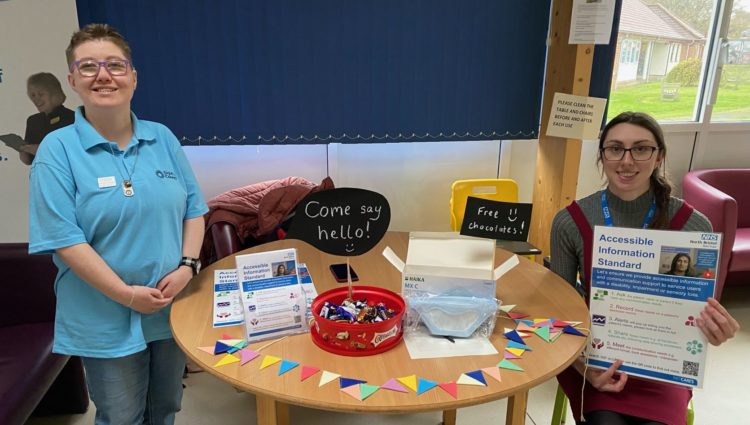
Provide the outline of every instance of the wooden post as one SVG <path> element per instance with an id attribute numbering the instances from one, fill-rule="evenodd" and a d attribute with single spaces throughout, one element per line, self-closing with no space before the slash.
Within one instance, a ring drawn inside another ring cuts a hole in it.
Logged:
<path id="1" fill-rule="evenodd" d="M 541 249 L 545 255 L 549 255 L 550 227 L 555 214 L 575 199 L 581 152 L 581 140 L 546 136 L 554 94 L 558 92 L 584 96 L 588 96 L 594 49 L 594 45 L 568 45 L 573 0 L 554 0 L 553 5 L 544 92 L 543 96 L 541 126 L 539 139 L 533 195 L 533 209 L 529 237 L 530 242 Z M 541 255 L 536 261 L 542 261 Z"/>

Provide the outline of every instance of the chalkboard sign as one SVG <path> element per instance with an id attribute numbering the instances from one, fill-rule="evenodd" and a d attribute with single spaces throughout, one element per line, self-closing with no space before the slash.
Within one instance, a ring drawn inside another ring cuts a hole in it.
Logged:
<path id="1" fill-rule="evenodd" d="M 532 208 L 532 204 L 501 202 L 472 197 L 468 197 L 463 221 L 460 233 L 464 235 L 496 239 L 518 241 L 527 241 Z"/>
<path id="2" fill-rule="evenodd" d="M 385 197 L 378 193 L 368 190 L 353 188 L 339 188 L 310 194 L 298 204 L 287 237 L 304 241 L 329 254 L 345 256 L 356 256 L 366 253 L 381 240 L 388 228 L 390 220 L 390 207 Z"/>

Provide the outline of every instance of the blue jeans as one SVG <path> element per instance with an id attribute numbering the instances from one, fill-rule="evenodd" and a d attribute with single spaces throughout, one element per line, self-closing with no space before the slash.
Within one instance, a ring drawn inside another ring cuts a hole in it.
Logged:
<path id="1" fill-rule="evenodd" d="M 183 390 L 182 385 L 182 377 L 185 365 L 185 356 L 172 338 L 148 343 L 145 350 L 128 356 L 117 358 L 82 358 L 84 365 L 90 397 L 96 407 L 96 425 L 174 425 L 175 415 L 180 409 Z"/>

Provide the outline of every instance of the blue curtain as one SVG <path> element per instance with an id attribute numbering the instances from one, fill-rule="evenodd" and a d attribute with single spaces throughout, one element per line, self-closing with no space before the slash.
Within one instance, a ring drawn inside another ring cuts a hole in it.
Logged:
<path id="1" fill-rule="evenodd" d="M 166 123 L 185 144 L 256 144 L 405 142 L 451 140 L 532 139 L 538 136 L 550 1 L 444 0 L 158 0 L 76 0 L 80 26 L 93 22 L 107 23 L 118 29 L 130 43 L 140 81 L 132 106 L 139 117 Z"/>

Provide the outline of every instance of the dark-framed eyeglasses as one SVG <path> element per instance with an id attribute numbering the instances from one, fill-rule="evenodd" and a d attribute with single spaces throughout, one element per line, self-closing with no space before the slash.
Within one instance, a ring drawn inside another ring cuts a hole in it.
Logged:
<path id="1" fill-rule="evenodd" d="M 93 77 L 98 75 L 101 66 L 104 66 L 111 76 L 122 76 L 128 73 L 128 69 L 131 65 L 129 60 L 124 59 L 115 58 L 102 61 L 97 61 L 93 59 L 84 59 L 74 62 L 71 66 L 71 73 L 73 68 L 77 69 L 81 76 L 86 77 Z"/>
<path id="2" fill-rule="evenodd" d="M 613 161 L 617 161 L 622 160 L 625 156 L 626 152 L 630 152 L 631 157 L 636 161 L 645 161 L 650 160 L 653 156 L 654 152 L 660 149 L 659 147 L 651 146 L 637 146 L 630 148 L 624 148 L 620 146 L 609 146 L 601 149 L 602 155 L 606 160 Z"/>

